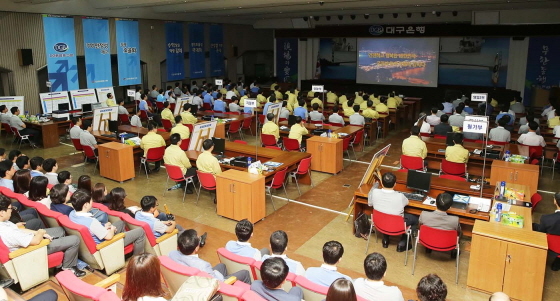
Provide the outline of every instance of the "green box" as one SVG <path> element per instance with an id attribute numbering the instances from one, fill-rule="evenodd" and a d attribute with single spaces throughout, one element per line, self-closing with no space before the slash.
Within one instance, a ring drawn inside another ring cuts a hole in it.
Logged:
<path id="1" fill-rule="evenodd" d="M 504 225 L 513 226 L 513 227 L 522 228 L 524 227 L 524 217 L 520 215 L 513 213 L 504 212 L 502 215 L 501 223 Z"/>

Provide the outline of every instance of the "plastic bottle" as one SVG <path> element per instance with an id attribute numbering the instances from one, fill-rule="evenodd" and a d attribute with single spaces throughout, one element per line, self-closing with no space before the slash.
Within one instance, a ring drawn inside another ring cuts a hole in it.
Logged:
<path id="1" fill-rule="evenodd" d="M 121 139 L 121 143 L 124 144 L 125 142 L 124 135 L 122 134 L 120 135 Z"/>
<path id="2" fill-rule="evenodd" d="M 251 157 L 248 157 L 247 162 L 249 167 L 251 165 L 252 159 Z"/>
<path id="3" fill-rule="evenodd" d="M 502 205 L 501 203 L 497 203 L 495 213 L 495 221 L 497 222 L 501 222 L 502 212 Z"/>
<path id="4" fill-rule="evenodd" d="M 213 114 L 211 117 L 211 121 L 214 121 L 215 119 Z"/>
<path id="5" fill-rule="evenodd" d="M 331 138 L 331 129 L 328 129 L 327 133 L 327 137 L 330 138 Z"/>
<path id="6" fill-rule="evenodd" d="M 504 158 L 505 161 L 508 162 L 509 162 L 511 157 L 511 153 L 508 149 L 505 153 Z"/>
<path id="7" fill-rule="evenodd" d="M 499 197 L 502 198 L 504 197 L 506 183 L 505 181 L 501 181 L 500 186 L 500 188 L 499 193 L 500 193 Z"/>

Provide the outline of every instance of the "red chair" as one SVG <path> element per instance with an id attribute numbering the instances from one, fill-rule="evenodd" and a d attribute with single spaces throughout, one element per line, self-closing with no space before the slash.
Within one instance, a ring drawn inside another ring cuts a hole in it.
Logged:
<path id="1" fill-rule="evenodd" d="M 60 225 L 57 220 L 60 215 L 62 215 L 63 214 L 55 211 L 54 211 L 39 203 L 35 208 L 43 221 L 48 228 L 56 227 L 60 227 Z"/>
<path id="2" fill-rule="evenodd" d="M 367 253 L 369 247 L 369 243 L 371 236 L 371 232 L 375 226 L 376 242 L 378 241 L 377 232 L 387 235 L 394 236 L 406 234 L 407 236 L 406 246 L 405 253 L 405 265 L 406 267 L 408 256 L 408 247 L 410 238 L 412 234 L 411 227 L 406 225 L 405 221 L 403 216 L 397 215 L 386 214 L 381 212 L 374 209 L 372 213 L 372 221 L 369 234 L 365 253 Z"/>
<path id="3" fill-rule="evenodd" d="M 548 249 L 553 252 L 556 253 L 557 256 L 556 256 L 555 260 L 559 260 L 556 258 L 560 258 L 560 235 L 546 234 L 547 236 Z"/>
<path id="4" fill-rule="evenodd" d="M 146 153 L 146 156 L 141 157 L 141 160 L 139 168 L 139 172 L 141 172 L 141 168 L 143 164 L 144 166 L 147 179 L 148 177 L 148 167 L 147 163 L 150 162 L 157 162 L 163 160 L 164 155 L 165 151 L 165 146 L 159 146 L 161 147 L 149 148 Z"/>
<path id="5" fill-rule="evenodd" d="M 349 147 L 352 140 L 352 137 L 350 136 L 346 136 L 348 137 L 343 138 L 343 142 L 342 146 L 343 152 L 346 152 L 348 156 L 348 159 L 352 159 L 351 158 L 349 150 Z M 356 156 L 355 159 L 357 160 Z"/>
<path id="6" fill-rule="evenodd" d="M 14 135 L 13 131 L 11 129 L 10 125 L 7 123 L 2 123 L 2 125 L 4 129 L 4 130 L 8 135 L 10 134 Z"/>
<path id="7" fill-rule="evenodd" d="M 434 138 L 439 139 L 447 139 L 447 136 L 439 135 L 434 135 Z"/>
<path id="8" fill-rule="evenodd" d="M 340 127 L 344 127 L 344 124 L 340 123 L 330 123 L 331 126 Z"/>
<path id="9" fill-rule="evenodd" d="M 197 199 L 196 204 L 198 204 L 198 202 L 200 194 L 202 188 L 209 191 L 215 191 L 216 189 L 216 180 L 214 175 L 210 173 L 200 172 L 202 171 L 197 170 L 197 174 L 199 182 L 200 182 L 199 187 L 199 189 L 197 195 Z"/>
<path id="10" fill-rule="evenodd" d="M 295 180 L 298 190 L 298 191 L 301 196 L 301 192 L 298 183 L 297 176 L 300 175 L 308 174 L 311 181 L 311 187 L 313 187 L 313 184 L 311 178 L 310 167 L 312 158 L 311 156 L 309 157 L 301 160 L 298 166 L 296 171 L 293 171 L 288 174 L 288 179 L 292 178 Z"/>
<path id="11" fill-rule="evenodd" d="M 457 250 L 456 263 L 456 283 L 458 283 L 459 260 L 460 252 L 459 233 L 455 230 L 443 230 L 429 227 L 425 225 L 422 225 L 417 234 L 414 249 L 412 275 L 414 275 L 416 259 L 417 257 L 418 243 L 422 244 L 425 247 L 432 250 L 442 252 Z"/>
<path id="12" fill-rule="evenodd" d="M 266 123 L 266 116 L 264 114 L 260 114 L 259 116 L 258 114 L 258 119 L 259 123 L 261 126 L 264 125 L 265 121 Z"/>
<path id="13" fill-rule="evenodd" d="M 263 146 L 277 146 L 277 141 L 275 136 L 270 134 L 261 134 L 261 142 Z"/>
<path id="14" fill-rule="evenodd" d="M 250 118 L 244 118 L 243 121 L 241 131 L 240 133 L 243 135 L 243 130 L 249 130 L 252 136 L 252 128 L 251 130 L 252 120 L 254 119 Z"/>
<path id="15" fill-rule="evenodd" d="M 185 176 L 180 167 L 175 165 L 172 165 L 164 164 L 168 176 L 167 178 L 165 187 L 168 187 L 168 183 L 169 179 L 177 183 L 186 182 L 185 184 L 183 198 L 183 203 L 186 195 L 186 189 L 189 183 L 192 183 L 195 190 L 196 192 L 196 188 L 194 184 L 194 176 L 185 177 Z M 164 191 L 163 196 L 167 192 L 167 188 L 164 188 Z"/>
<path id="16" fill-rule="evenodd" d="M 488 140 L 488 145 L 505 145 L 509 144 L 509 142 L 505 142 L 499 141 L 490 140 L 489 142 Z"/>
<path id="17" fill-rule="evenodd" d="M 266 301 L 266 300 L 256 293 L 254 291 L 248 290 L 242 295 L 242 299 L 246 301 Z"/>
<path id="18" fill-rule="evenodd" d="M 467 181 L 467 179 L 459 176 L 451 175 L 440 175 L 439 177 L 441 178 L 453 180 L 465 182 Z"/>
<path id="19" fill-rule="evenodd" d="M 97 301 L 102 300 L 101 297 L 108 298 L 105 294 L 111 294 L 117 298 L 112 300 L 120 300 L 115 293 L 104 288 L 104 287 L 108 287 L 118 282 L 120 278 L 120 274 L 115 274 L 104 280 L 102 286 L 94 285 L 88 283 L 75 276 L 72 271 L 66 270 L 55 275 L 56 279 L 62 288 L 64 293 L 69 300 L 77 301 L 82 300 L 90 300 Z"/>
<path id="20" fill-rule="evenodd" d="M 269 193 L 270 197 L 273 207 L 274 210 L 276 210 L 273 200 L 272 191 L 271 189 L 277 189 L 281 187 L 283 188 L 287 199 L 289 200 L 286 189 L 285 188 L 285 184 L 284 184 L 287 172 L 287 168 L 283 168 L 285 169 L 280 170 L 275 173 L 273 178 L 269 185 L 265 185 L 265 190 Z"/>
<path id="21" fill-rule="evenodd" d="M 166 119 L 163 119 L 162 117 L 161 121 L 164 128 L 167 132 L 171 131 L 171 130 L 173 126 L 170 120 Z"/>
<path id="22" fill-rule="evenodd" d="M 188 127 L 189 128 L 189 132 L 192 133 L 194 128 L 194 125 L 192 124 L 183 124 L 183 125 Z"/>
<path id="23" fill-rule="evenodd" d="M 552 160 L 552 179 L 554 179 L 555 169 L 556 162 L 558 161 L 558 156 L 559 152 L 555 152 L 557 153 L 554 153 Z"/>
<path id="24" fill-rule="evenodd" d="M 71 139 L 74 146 L 77 151 L 82 152 L 83 152 L 83 147 L 80 142 L 80 139 Z"/>
<path id="25" fill-rule="evenodd" d="M 401 155 L 400 162 L 401 168 L 403 168 L 409 170 L 415 170 L 426 171 L 426 169 L 424 165 L 424 160 L 420 157 Z"/>
<path id="26" fill-rule="evenodd" d="M 232 142 L 242 144 L 247 144 L 247 142 L 242 140 L 235 140 Z"/>
<path id="27" fill-rule="evenodd" d="M 182 150 L 187 151 L 190 143 L 190 138 L 186 138 L 188 139 L 182 139 L 180 147 Z"/>
<path id="28" fill-rule="evenodd" d="M 445 159 L 442 159 L 442 161 L 440 165 L 440 170 L 439 175 L 445 174 L 458 176 L 467 178 L 468 176 L 466 163 L 459 163 L 451 162 Z"/>
<path id="29" fill-rule="evenodd" d="M 531 209 L 533 213 L 538 204 L 542 199 L 542 196 L 538 193 L 534 193 L 531 197 L 532 208 Z"/>
<path id="30" fill-rule="evenodd" d="M 279 147 L 275 146 L 265 146 L 265 148 L 273 149 L 278 150 L 283 150 Z"/>
<path id="31" fill-rule="evenodd" d="M 176 103 L 170 103 L 170 109 L 173 113 L 175 111 Z"/>
<path id="32" fill-rule="evenodd" d="M 540 161 L 541 165 L 540 171 L 541 175 L 542 175 L 544 160 L 545 160 L 544 153 L 544 148 L 541 146 L 533 146 L 523 145 L 528 147 L 529 149 L 529 162 L 533 162 L 533 160 L 537 160 Z"/>
<path id="33" fill-rule="evenodd" d="M 202 109 L 203 108 L 205 110 L 211 110 L 212 108 L 210 103 L 203 103 Z"/>
<path id="34" fill-rule="evenodd" d="M 159 112 L 161 112 L 164 108 L 165 110 L 164 104 L 163 102 L 156 102 L 156 107 L 158 111 Z"/>
<path id="35" fill-rule="evenodd" d="M 359 130 L 361 131 L 357 131 L 352 142 L 352 143 L 349 144 L 349 147 L 351 147 L 355 157 L 357 159 L 354 148 L 354 145 L 358 145 L 362 144 L 364 135 L 364 130 Z M 363 152 L 363 147 L 362 150 Z"/>
<path id="36" fill-rule="evenodd" d="M 287 121 L 287 118 L 279 118 L 279 122 Z"/>
<path id="37" fill-rule="evenodd" d="M 118 118 L 121 124 L 126 125 L 130 124 L 130 122 L 128 114 L 118 114 Z"/>
<path id="38" fill-rule="evenodd" d="M 148 116 L 147 111 L 143 110 L 141 110 L 140 113 L 140 117 L 141 121 L 145 121 L 152 120 L 152 118 Z"/>
<path id="39" fill-rule="evenodd" d="M 290 151 L 297 151 L 297 152 L 301 151 L 299 142 L 297 139 L 293 139 L 286 137 L 282 137 L 283 141 L 283 146 L 285 150 Z"/>
<path id="40" fill-rule="evenodd" d="M 11 127 L 12 132 L 15 134 L 16 140 L 16 141 L 19 140 L 19 144 L 18 149 L 20 148 L 24 140 L 28 140 L 26 141 L 31 144 L 30 137 L 34 135 L 27 134 L 29 135 L 21 135 L 19 131 L 19 130 L 14 127 Z"/>
<path id="41" fill-rule="evenodd" d="M 296 286 L 295 280 L 297 276 L 293 272 L 289 272 L 284 282 L 281 287 L 281 288 L 287 292 L 289 292 L 292 287 Z M 252 270 L 253 269 L 257 279 L 255 280 L 260 280 L 262 281 L 261 273 L 262 261 L 254 261 L 254 262 L 251 266 Z"/>
<path id="42" fill-rule="evenodd" d="M 230 121 L 229 127 L 227 133 L 228 139 L 232 140 L 230 134 L 234 134 L 236 133 L 239 135 L 240 139 L 243 139 L 241 132 L 241 121 L 239 120 L 235 120 L 231 122 Z"/>
<path id="43" fill-rule="evenodd" d="M 421 132 L 420 135 L 421 136 L 426 137 L 430 137 L 431 135 L 431 133 L 425 133 Z M 467 139 L 464 139 L 465 142 Z"/>
<path id="44" fill-rule="evenodd" d="M 96 163 L 95 164 L 93 174 L 95 174 L 99 161 L 98 157 L 95 153 L 93 148 L 89 146 L 87 146 L 83 147 L 83 148 L 85 160 L 84 158 L 84 165 L 83 170 L 85 170 L 85 166 L 87 162 L 88 159 L 93 160 L 95 160 Z"/>

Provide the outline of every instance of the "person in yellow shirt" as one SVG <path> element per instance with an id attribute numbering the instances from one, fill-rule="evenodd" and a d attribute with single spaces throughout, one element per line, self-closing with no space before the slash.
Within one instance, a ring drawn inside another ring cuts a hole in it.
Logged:
<path id="1" fill-rule="evenodd" d="M 261 106 L 267 103 L 268 101 L 267 99 L 263 94 L 262 90 L 259 90 L 258 94 L 256 98 L 258 103 L 259 103 L 259 106 Z"/>
<path id="2" fill-rule="evenodd" d="M 313 106 L 313 104 L 317 103 L 322 110 L 323 106 L 323 103 L 321 99 L 319 99 L 320 93 L 316 92 L 314 95 L 314 97 L 311 101 L 310 105 Z"/>
<path id="3" fill-rule="evenodd" d="M 389 98 L 387 100 L 387 107 L 391 109 L 396 109 L 398 106 L 397 100 L 394 97 L 394 93 L 390 93 L 389 96 Z"/>
<path id="4" fill-rule="evenodd" d="M 402 145 L 402 154 L 407 156 L 418 157 L 425 159 L 427 155 L 427 150 L 426 143 L 419 137 L 420 133 L 420 128 L 417 126 L 413 126 L 410 132 L 411 136 L 403 140 Z"/>
<path id="5" fill-rule="evenodd" d="M 367 109 L 368 105 L 368 101 L 369 101 L 368 95 L 364 95 L 363 97 L 364 101 L 360 104 L 360 110 L 362 110 L 362 111 L 366 109 Z"/>
<path id="6" fill-rule="evenodd" d="M 338 97 L 336 93 L 332 91 L 329 91 L 326 96 L 327 96 L 327 103 L 332 104 L 334 104 L 338 101 Z"/>
<path id="7" fill-rule="evenodd" d="M 343 111 L 344 115 L 348 117 L 354 114 L 355 112 L 353 108 L 354 104 L 354 102 L 353 100 L 349 100 L 346 104 L 346 108 L 345 109 L 343 105 Z"/>
<path id="8" fill-rule="evenodd" d="M 367 103 L 367 108 L 364 110 L 362 110 L 362 116 L 364 116 L 366 118 L 376 119 L 380 117 L 379 116 L 378 112 L 373 109 L 373 101 L 369 100 L 365 103 Z"/>
<path id="9" fill-rule="evenodd" d="M 380 103 L 380 102 L 379 98 L 376 98 L 373 93 L 369 96 L 369 100 L 373 101 L 373 104 L 376 105 Z"/>
<path id="10" fill-rule="evenodd" d="M 275 116 L 273 113 L 267 113 L 266 117 L 268 121 L 263 125 L 262 130 L 262 134 L 264 134 L 273 135 L 276 139 L 277 142 L 280 139 L 279 128 L 278 126 L 273 120 Z"/>
<path id="11" fill-rule="evenodd" d="M 375 110 L 379 113 L 387 113 L 389 112 L 389 108 L 388 107 L 385 103 L 385 101 L 388 99 L 385 97 L 381 97 L 380 102 L 379 104 L 375 106 Z"/>
<path id="12" fill-rule="evenodd" d="M 185 103 L 183 106 L 183 112 L 180 114 L 182 121 L 183 124 L 196 124 L 198 121 L 197 117 L 194 116 L 191 112 L 192 105 L 188 103 Z"/>
<path id="13" fill-rule="evenodd" d="M 557 115 L 559 114 L 558 110 L 556 110 L 554 111 L 555 117 L 552 118 L 547 120 L 548 127 L 550 128 L 554 128 L 555 126 L 560 125 L 560 117 Z"/>
<path id="14" fill-rule="evenodd" d="M 340 106 L 340 104 L 344 105 L 348 100 L 347 96 L 346 95 L 341 93 L 341 94 L 338 95 L 338 102 Z"/>
<path id="15" fill-rule="evenodd" d="M 354 104 L 359 105 L 360 105 L 364 102 L 363 93 L 361 90 L 360 92 L 358 92 L 354 100 Z"/>
<path id="16" fill-rule="evenodd" d="M 469 158 L 469 154 L 468 150 L 464 148 L 462 144 L 463 142 L 463 137 L 461 133 L 453 133 L 452 137 L 454 144 L 453 146 L 447 146 L 445 154 L 445 160 L 456 163 L 467 163 Z"/>
<path id="17" fill-rule="evenodd" d="M 164 108 L 161 113 L 161 118 L 164 119 L 169 120 L 173 126 L 174 124 L 175 126 L 175 122 L 174 118 L 173 113 L 170 109 L 170 103 L 167 101 L 165 101 L 164 104 Z"/>
<path id="18" fill-rule="evenodd" d="M 199 171 L 216 175 L 222 173 L 220 165 L 217 158 L 212 154 L 214 147 L 214 143 L 212 139 L 206 139 L 202 145 L 204 151 L 197 157 L 196 164 Z"/>
<path id="19" fill-rule="evenodd" d="M 170 135 L 170 146 L 166 148 L 163 159 L 165 164 L 170 165 L 174 165 L 180 167 L 182 172 L 186 176 L 184 177 L 196 176 L 196 168 L 193 168 L 185 152 L 180 147 L 182 141 L 181 137 L 179 133 L 175 133 Z M 192 194 L 193 192 L 190 188 L 186 187 L 185 188 L 187 194 Z M 185 185 L 185 182 L 183 182 L 178 185 L 181 187 Z"/>
<path id="20" fill-rule="evenodd" d="M 190 136 L 190 129 L 186 126 L 183 125 L 181 115 L 177 115 L 179 116 L 175 116 L 175 121 L 176 125 L 172 128 L 170 133 L 173 134 L 177 133 L 180 134 L 182 140 L 183 139 L 188 139 Z"/>
<path id="21" fill-rule="evenodd" d="M 276 86 L 276 88 L 274 92 L 275 96 L 276 96 L 276 100 L 279 101 L 283 100 L 283 95 L 280 90 L 280 86 Z"/>
<path id="22" fill-rule="evenodd" d="M 293 88 L 294 92 L 291 92 L 296 95 L 296 99 L 299 95 L 299 91 L 300 92 L 299 88 L 295 88 L 294 90 Z"/>
<path id="23" fill-rule="evenodd" d="M 313 92 L 312 90 L 308 92 L 307 96 L 308 98 L 313 97 L 315 97 L 315 92 Z"/>
<path id="24" fill-rule="evenodd" d="M 297 104 L 297 97 L 295 93 L 296 90 L 292 89 L 287 99 L 287 108 L 291 113 L 294 110 Z"/>
<path id="25" fill-rule="evenodd" d="M 397 106 L 401 106 L 403 102 L 403 99 L 395 93 L 394 95 L 394 99 L 395 98 L 397 102 Z"/>
<path id="26" fill-rule="evenodd" d="M 278 86 L 277 82 L 273 82 L 275 83 L 271 84 L 270 89 L 271 91 L 275 91 L 277 86 Z"/>
<path id="27" fill-rule="evenodd" d="M 117 106 L 117 105 L 112 94 L 113 93 L 107 93 L 107 98 L 106 103 L 107 107 L 110 107 Z"/>
<path id="28" fill-rule="evenodd" d="M 157 125 L 153 122 L 148 122 L 148 133 L 141 139 L 140 148 L 144 150 L 144 157 L 146 157 L 149 149 L 164 146 L 165 148 L 166 143 L 161 135 L 157 134 Z M 155 162 L 153 171 L 155 172 L 159 171 L 160 165 L 160 161 Z"/>
<path id="29" fill-rule="evenodd" d="M 290 132 L 288 137 L 292 139 L 297 139 L 301 146 L 302 144 L 303 146 L 302 136 L 308 134 L 308 130 L 305 128 L 303 119 L 299 116 L 297 116 L 296 119 L 296 123 L 290 128 Z"/>

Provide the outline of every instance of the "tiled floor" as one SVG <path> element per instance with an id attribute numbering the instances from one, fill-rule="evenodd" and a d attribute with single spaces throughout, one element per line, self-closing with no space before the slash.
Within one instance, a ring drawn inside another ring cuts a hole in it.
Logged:
<path id="1" fill-rule="evenodd" d="M 302 262 L 305 267 L 317 266 L 322 262 L 321 247 L 328 240 L 338 240 L 345 246 L 345 254 L 340 265 L 341 271 L 354 278 L 363 276 L 363 260 L 365 256 L 366 241 L 351 234 L 352 224 L 345 221 L 354 190 L 359 184 L 375 151 L 386 145 L 391 144 L 389 155 L 384 159 L 383 166 L 397 168 L 401 150 L 402 139 L 408 136 L 408 129 L 403 128 L 391 132 L 388 138 L 380 140 L 362 153 L 357 153 L 359 162 L 344 161 L 345 169 L 336 176 L 313 172 L 312 177 L 315 187 L 300 185 L 303 195 L 299 195 L 295 185 L 291 183 L 287 185 L 288 197 L 292 202 L 287 201 L 282 190 L 274 193 L 280 196 L 274 199 L 276 211 L 272 208 L 270 197 L 266 199 L 268 216 L 256 224 L 252 244 L 259 248 L 268 247 L 269 234 L 280 228 L 289 234 L 288 256 Z M 108 186 L 108 190 L 120 186 L 125 188 L 130 200 L 127 205 L 136 205 L 143 195 L 155 195 L 161 205 L 166 203 L 183 227 L 196 229 L 199 233 L 208 232 L 208 241 L 205 247 L 201 249 L 200 256 L 214 264 L 218 263 L 216 249 L 225 245 L 228 240 L 235 239 L 234 228 L 236 222 L 216 215 L 213 194 L 202 192 L 199 203 L 195 205 L 196 195 L 187 195 L 185 202 L 181 202 L 182 190 L 168 191 L 164 197 L 166 174 L 163 168 L 159 173 L 151 174 L 149 180 L 136 169 L 137 177 L 133 180 L 121 184 L 99 177 L 98 172 L 93 176 L 93 164 L 87 164 L 84 171 L 81 154 L 73 154 L 74 148 L 64 140 L 64 144 L 56 148 L 31 150 L 25 146 L 22 150 L 29 156 L 53 157 L 58 159 L 59 170 L 70 170 L 75 180 L 84 173 L 93 177 L 93 183 L 102 182 Z M 384 249 L 372 238 L 368 252 L 380 252 L 387 258 L 388 266 L 386 281 L 398 285 L 404 293 L 405 299 L 416 299 L 414 290 L 419 279 L 429 273 L 436 273 L 442 277 L 448 286 L 450 300 L 486 300 L 489 296 L 466 288 L 470 240 L 465 238 L 461 243 L 464 251 L 461 255 L 459 283 L 455 284 L 455 265 L 448 255 L 435 252 L 429 256 L 419 250 L 415 275 L 411 275 L 412 261 L 412 252 L 410 252 L 408 265 L 404 266 L 404 253 L 396 253 L 394 241 L 389 249 Z M 557 284 L 560 279 L 559 275 L 547 268 L 544 300 L 554 300 L 560 291 Z M 538 220 L 541 214 L 553 211 L 552 194 L 543 192 L 543 201 L 535 213 L 534 219 Z M 541 178 L 539 187 L 544 191 L 554 191 L 556 186 L 551 179 L 551 169 L 545 169 Z M 28 298 L 44 288 L 56 286 L 55 282 L 49 282 L 38 289 L 27 292 L 24 296 Z M 86 281 L 93 283 L 103 278 L 100 272 L 87 276 Z M 10 148 L 6 139 L 0 138 L 0 147 Z M 246 134 L 249 144 L 255 144 L 255 138 Z M 344 183 L 351 186 L 343 187 Z M 124 283 L 123 276 L 120 283 Z"/>

